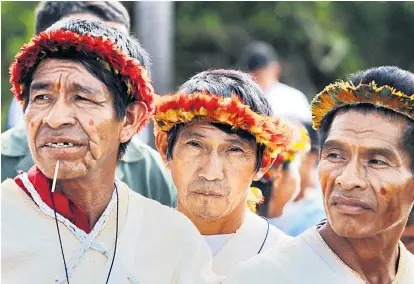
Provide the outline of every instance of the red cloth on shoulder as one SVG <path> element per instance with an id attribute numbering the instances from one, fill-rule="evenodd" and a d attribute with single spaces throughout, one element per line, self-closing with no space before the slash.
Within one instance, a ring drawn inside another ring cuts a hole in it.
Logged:
<path id="1" fill-rule="evenodd" d="M 56 208 L 56 212 L 57 212 L 69 220 L 80 229 L 88 233 L 91 231 L 90 224 L 87 216 L 85 212 L 82 208 L 67 197 L 61 193 L 54 191 L 53 195 Z M 34 165 L 28 172 L 28 177 L 31 182 L 43 201 L 51 208 L 53 207 L 50 191 L 51 191 L 51 183 L 49 179 Z M 19 186 L 24 191 L 33 199 L 31 195 L 24 185 L 20 178 L 17 176 L 14 180 Z"/>

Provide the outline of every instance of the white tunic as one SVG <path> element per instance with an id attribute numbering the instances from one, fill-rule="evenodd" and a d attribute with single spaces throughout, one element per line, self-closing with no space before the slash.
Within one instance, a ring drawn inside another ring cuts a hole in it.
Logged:
<path id="1" fill-rule="evenodd" d="M 275 283 L 292 284 L 361 284 L 365 282 L 341 260 L 328 246 L 314 227 L 306 231 L 301 235 L 285 243 L 276 249 L 242 263 L 229 273 L 227 279 L 222 284 L 246 284 L 254 283 L 259 279 L 261 284 L 271 284 Z M 392 284 L 414 284 L 414 257 L 400 241 L 400 255 L 397 275 Z"/>
<path id="2" fill-rule="evenodd" d="M 211 267 L 211 255 L 207 245 L 190 220 L 175 210 L 143 197 L 129 189 L 126 185 L 120 182 L 118 187 L 119 195 L 119 232 L 117 249 L 109 283 L 138 283 L 142 284 L 167 283 L 219 283 L 221 278 L 213 273 Z M 1 186 L 1 204 L 2 208 L 1 231 L 1 261 L 2 269 L 1 277 L 2 283 L 66 283 L 65 273 L 55 221 L 50 214 L 50 207 L 44 204 L 36 204 L 13 180 L 7 179 Z M 113 256 L 116 226 L 116 196 L 90 233 L 86 234 L 60 215 L 59 227 L 70 279 L 70 283 L 105 283 Z"/>
<path id="3" fill-rule="evenodd" d="M 213 268 L 216 273 L 223 276 L 227 275 L 228 271 L 234 267 L 239 263 L 252 257 L 258 255 L 259 251 L 261 253 L 265 252 L 291 238 L 278 229 L 273 226 L 268 226 L 267 221 L 248 210 L 244 221 L 240 228 L 232 235 L 226 235 L 228 239 L 221 248 L 214 256 L 213 261 Z"/>

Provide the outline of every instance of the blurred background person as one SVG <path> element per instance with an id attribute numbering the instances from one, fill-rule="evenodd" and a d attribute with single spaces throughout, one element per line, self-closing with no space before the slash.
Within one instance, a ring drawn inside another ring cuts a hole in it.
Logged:
<path id="1" fill-rule="evenodd" d="M 262 192 L 264 199 L 263 203 L 258 206 L 258 214 L 268 218 L 270 223 L 281 230 L 287 233 L 288 229 L 282 218 L 284 214 L 286 206 L 297 197 L 301 190 L 301 183 L 299 170 L 301 166 L 303 158 L 310 149 L 310 145 L 308 133 L 302 125 L 291 123 L 288 123 L 297 130 L 294 139 L 295 142 L 285 151 L 279 154 L 274 164 L 264 176 L 259 181 L 253 182 L 252 186 L 259 188 Z"/>
<path id="2" fill-rule="evenodd" d="M 300 234 L 309 228 L 317 224 L 322 220 L 326 218 L 326 214 L 324 209 L 321 189 L 317 177 L 317 169 L 319 150 L 317 135 L 316 131 L 312 128 L 311 123 L 303 123 L 304 126 L 310 138 L 310 148 L 309 152 L 303 154 L 301 158 L 301 164 L 299 168 L 300 190 L 297 196 L 286 204 L 283 213 L 274 223 L 276 225 L 289 235 L 296 236 Z"/>
<path id="3" fill-rule="evenodd" d="M 414 207 L 411 211 L 409 218 L 406 225 L 405 231 L 404 231 L 402 236 L 401 239 L 404 244 L 409 251 L 414 254 Z"/>
<path id="4" fill-rule="evenodd" d="M 282 67 L 275 49 L 269 44 L 265 42 L 261 42 L 257 41 L 250 44 L 243 50 L 240 61 L 241 67 L 251 73 L 264 92 L 266 97 L 272 108 L 274 115 L 287 119 L 290 119 L 302 121 L 311 121 L 311 112 L 309 102 L 306 96 L 300 91 L 280 82 L 279 79 L 282 71 Z"/>
<path id="5" fill-rule="evenodd" d="M 132 189 L 146 197 L 156 200 L 167 206 L 176 207 L 176 190 L 171 177 L 158 154 L 155 150 L 139 140 L 138 134 L 135 134 L 127 148 L 126 153 L 118 163 L 117 176 Z M 128 33 L 131 25 L 130 17 L 125 7 L 118 1 L 45 1 L 38 4 L 35 13 L 35 33 L 38 34 L 62 18 L 94 20 L 99 20 L 105 22 L 109 26 L 122 32 Z M 23 124 L 12 128 L 1 134 L 1 181 L 15 176 L 18 170 L 28 171 L 34 164 L 27 142 L 27 134 Z M 11 112 L 24 114 L 19 103 L 16 108 L 11 110 Z"/>

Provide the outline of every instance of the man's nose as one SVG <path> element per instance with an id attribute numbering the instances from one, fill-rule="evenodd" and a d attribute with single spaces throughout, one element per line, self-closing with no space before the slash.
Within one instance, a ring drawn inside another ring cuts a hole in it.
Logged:
<path id="1" fill-rule="evenodd" d="M 341 174 L 336 178 L 335 183 L 342 187 L 342 188 L 346 190 L 350 190 L 358 188 L 363 190 L 367 188 L 367 183 L 365 180 L 365 170 L 363 166 L 358 159 L 354 158 L 348 163 Z"/>
<path id="2" fill-rule="evenodd" d="M 222 180 L 224 177 L 224 171 L 223 173 L 224 168 L 222 159 L 218 154 L 217 152 L 212 152 L 211 154 L 206 156 L 205 158 L 205 162 L 201 168 L 198 174 L 198 176 L 210 181 L 218 180 Z"/>
<path id="3" fill-rule="evenodd" d="M 50 110 L 50 111 L 47 116 L 43 118 L 43 122 L 47 124 L 52 128 L 57 129 L 63 126 L 68 125 L 74 125 L 76 122 L 73 111 L 71 103 L 66 101 L 62 96 L 55 101 Z"/>

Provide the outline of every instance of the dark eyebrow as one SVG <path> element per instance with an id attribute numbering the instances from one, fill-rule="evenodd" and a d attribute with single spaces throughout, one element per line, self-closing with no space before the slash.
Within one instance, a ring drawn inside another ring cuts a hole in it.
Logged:
<path id="1" fill-rule="evenodd" d="M 188 132 L 184 132 L 182 135 L 182 136 L 187 137 L 189 137 L 194 136 L 200 138 L 206 138 L 206 135 L 204 135 L 200 133 L 193 131 L 186 131 Z"/>
<path id="2" fill-rule="evenodd" d="M 73 83 L 72 85 L 73 89 L 77 92 L 80 92 L 92 96 L 96 94 L 96 90 L 95 92 L 94 89 L 84 86 L 78 83 Z M 44 90 L 50 88 L 52 84 L 50 83 L 39 82 L 35 82 L 31 84 L 30 89 L 31 93 L 33 91 L 39 91 Z"/>
<path id="3" fill-rule="evenodd" d="M 380 147 L 375 147 L 367 149 L 366 150 L 367 154 L 372 155 L 380 155 L 385 157 L 388 159 L 392 160 L 396 160 L 398 159 L 397 156 L 394 151 L 388 148 Z"/>
<path id="4" fill-rule="evenodd" d="M 380 155 L 385 157 L 388 159 L 393 160 L 397 160 L 398 158 L 395 152 L 391 149 L 384 147 L 371 147 L 363 149 L 363 152 L 370 156 L 375 155 Z M 331 140 L 326 142 L 323 146 L 323 148 L 344 148 L 343 144 L 336 140 Z"/>
<path id="5" fill-rule="evenodd" d="M 35 91 L 39 91 L 47 89 L 51 86 L 50 85 L 49 83 L 36 82 L 38 83 L 35 82 L 30 85 L 30 92 Z"/>
<path id="6" fill-rule="evenodd" d="M 242 139 L 233 138 L 229 138 L 224 140 L 227 142 L 232 143 L 240 145 L 249 145 L 249 141 Z"/>
<path id="7" fill-rule="evenodd" d="M 96 93 L 97 92 L 92 89 L 88 87 L 81 85 L 77 83 L 73 83 L 73 87 L 75 91 L 90 95 L 94 96 Z"/>
<path id="8" fill-rule="evenodd" d="M 343 148 L 343 144 L 338 141 L 334 140 L 330 140 L 330 141 L 325 142 L 322 147 L 322 151 L 325 148 Z"/>
<path id="9" fill-rule="evenodd" d="M 207 136 L 196 131 L 190 130 L 191 131 L 184 132 L 182 135 L 182 137 L 186 137 L 188 138 L 193 137 L 202 138 L 206 138 Z M 242 139 L 234 138 L 228 138 L 224 140 L 229 143 L 233 143 L 238 145 L 245 146 L 249 144 L 249 142 Z"/>

